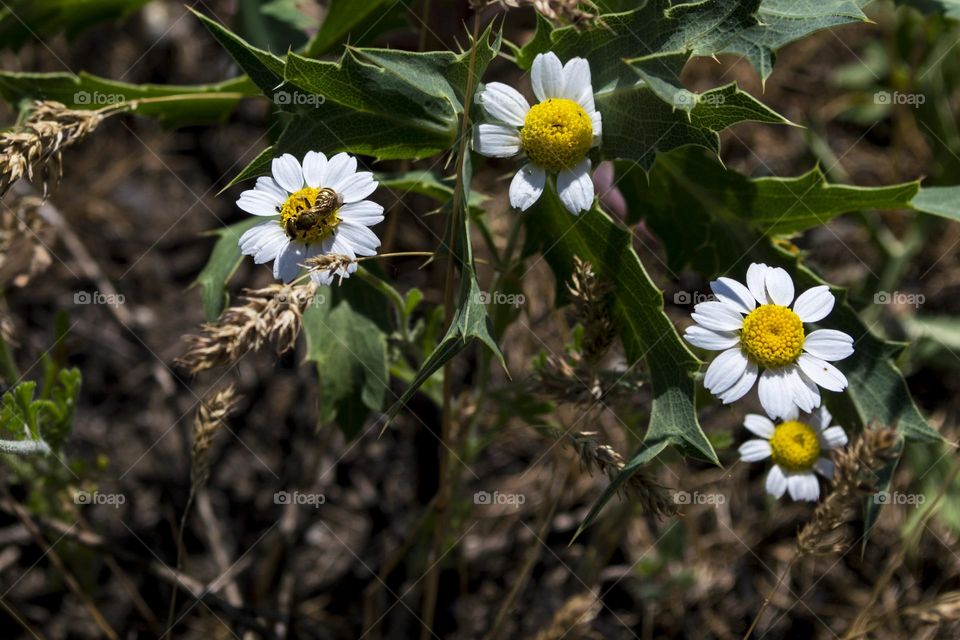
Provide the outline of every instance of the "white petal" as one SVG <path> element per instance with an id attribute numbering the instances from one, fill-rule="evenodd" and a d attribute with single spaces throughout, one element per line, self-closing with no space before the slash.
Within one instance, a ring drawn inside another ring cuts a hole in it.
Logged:
<path id="1" fill-rule="evenodd" d="M 843 332 L 830 329 L 818 329 L 805 337 L 803 348 L 809 354 L 826 361 L 837 361 L 849 357 L 854 351 L 852 337 Z"/>
<path id="2" fill-rule="evenodd" d="M 272 174 L 274 179 L 282 188 L 291 193 L 298 191 L 303 187 L 304 183 L 302 170 L 300 164 L 294 156 L 290 154 L 284 154 L 280 157 L 272 160 Z"/>
<path id="3" fill-rule="evenodd" d="M 783 496 L 787 488 L 787 480 L 781 468 L 777 465 L 773 465 L 768 473 L 766 480 L 765 487 L 768 494 L 778 499 Z"/>
<path id="4" fill-rule="evenodd" d="M 771 453 L 770 443 L 766 440 L 754 439 L 744 442 L 739 448 L 740 459 L 745 462 L 755 462 L 770 457 Z"/>
<path id="5" fill-rule="evenodd" d="M 323 153 L 310 151 L 305 154 L 302 167 L 304 179 L 307 185 L 314 188 L 318 188 L 322 187 L 326 177 L 327 158 Z"/>
<path id="6" fill-rule="evenodd" d="M 378 184 L 371 172 L 357 172 L 340 181 L 339 188 L 334 190 L 343 198 L 343 202 L 348 203 L 353 203 L 362 200 L 374 192 L 377 188 Z"/>
<path id="7" fill-rule="evenodd" d="M 380 245 L 380 241 L 376 234 L 367 227 L 363 225 L 357 224 L 344 220 L 337 228 L 337 238 L 345 240 L 349 242 L 354 252 L 358 255 L 375 255 L 377 249 Z"/>
<path id="8" fill-rule="evenodd" d="M 824 430 L 820 435 L 821 443 L 828 449 L 835 449 L 846 445 L 849 440 L 842 427 L 834 426 Z"/>
<path id="9" fill-rule="evenodd" d="M 819 483 L 816 477 L 813 473 L 798 473 L 790 475 L 787 479 L 787 485 L 791 498 L 796 501 L 816 501 L 819 497 Z"/>
<path id="10" fill-rule="evenodd" d="M 826 285 L 821 285 L 809 289 L 797 297 L 793 310 L 804 323 L 816 322 L 826 317 L 833 309 L 835 302 L 835 298 Z"/>
<path id="11" fill-rule="evenodd" d="M 692 325 L 686 329 L 684 336 L 685 340 L 694 346 L 710 350 L 724 350 L 739 344 L 739 335 L 731 332 L 716 332 L 698 325 Z"/>
<path id="12" fill-rule="evenodd" d="M 792 390 L 787 383 L 787 373 L 785 369 L 772 370 L 768 369 L 761 374 L 758 385 L 758 394 L 761 404 L 768 415 L 774 418 L 785 418 L 793 408 L 794 403 Z"/>
<path id="13" fill-rule="evenodd" d="M 816 471 L 829 480 L 832 480 L 835 472 L 835 466 L 833 462 L 826 458 L 819 458 L 814 465 L 814 470 Z"/>
<path id="14" fill-rule="evenodd" d="M 717 331 L 733 331 L 742 329 L 743 323 L 743 318 L 736 308 L 722 301 L 708 301 L 696 305 L 690 317 L 697 323 L 709 329 Z"/>
<path id="15" fill-rule="evenodd" d="M 514 128 L 496 124 L 482 123 L 475 128 L 474 143 L 474 150 L 482 155 L 490 157 L 510 157 L 519 153 L 521 145 L 520 133 Z"/>
<path id="16" fill-rule="evenodd" d="M 592 125 L 593 143 L 595 145 L 599 143 L 602 136 L 602 117 L 599 111 L 590 112 L 591 121 Z"/>
<path id="17" fill-rule="evenodd" d="M 769 298 L 766 291 L 765 275 L 769 267 L 761 263 L 753 263 L 748 268 L 746 276 L 747 285 L 752 294 L 760 304 L 766 304 L 770 302 Z"/>
<path id="18" fill-rule="evenodd" d="M 577 102 L 588 114 L 596 111 L 592 86 L 590 66 L 586 59 L 576 57 L 571 59 L 563 66 L 564 84 L 564 97 Z"/>
<path id="19" fill-rule="evenodd" d="M 253 189 L 242 192 L 236 204 L 242 210 L 257 216 L 273 216 L 279 214 L 279 207 L 283 204 L 284 200 L 278 198 L 277 194 L 259 189 Z"/>
<path id="20" fill-rule="evenodd" d="M 594 185 L 589 173 L 591 164 L 589 159 L 584 159 L 572 169 L 564 169 L 557 175 L 557 187 L 560 199 L 568 210 L 575 215 L 583 211 L 587 211 L 592 207 L 594 198 Z"/>
<path id="21" fill-rule="evenodd" d="M 538 100 L 544 101 L 550 98 L 558 98 L 563 97 L 564 85 L 563 67 L 558 57 L 552 52 L 538 54 L 533 63 L 531 73 L 531 82 L 533 90 Z"/>
<path id="22" fill-rule="evenodd" d="M 322 186 L 330 188 L 337 192 L 341 192 L 344 184 L 346 180 L 356 173 L 357 167 L 357 162 L 356 158 L 342 151 L 330 158 L 327 165 L 327 173 L 325 178 L 325 182 Z"/>
<path id="23" fill-rule="evenodd" d="M 718 355 L 709 366 L 704 378 L 704 386 L 715 395 L 722 393 L 739 381 L 744 374 L 749 363 L 738 347 L 724 351 Z"/>
<path id="24" fill-rule="evenodd" d="M 716 396 L 721 400 L 723 404 L 728 404 L 740 399 L 749 392 L 752 388 L 758 377 L 758 366 L 751 362 L 748 362 L 746 369 L 738 381 L 725 391 Z"/>
<path id="25" fill-rule="evenodd" d="M 284 202 L 288 196 L 288 194 L 271 176 L 260 176 L 256 182 L 256 190 L 263 191 L 274 195 L 279 203 Z"/>
<path id="26" fill-rule="evenodd" d="M 803 411 L 809 413 L 821 405 L 821 399 L 818 386 L 811 380 L 803 374 L 801 369 L 796 365 L 790 365 L 785 368 L 786 374 L 785 382 L 793 395 L 793 400 L 797 407 Z"/>
<path id="27" fill-rule="evenodd" d="M 744 419 L 744 426 L 754 434 L 763 438 L 768 439 L 773 435 L 775 429 L 775 425 L 770 419 L 758 414 L 747 414 Z"/>
<path id="28" fill-rule="evenodd" d="M 832 417 L 826 406 L 822 405 L 814 412 L 811 415 L 807 421 L 809 425 L 821 431 L 830 426 Z"/>
<path id="29" fill-rule="evenodd" d="M 793 302 L 794 296 L 794 285 L 792 280 L 787 271 L 782 268 L 777 267 L 775 268 L 768 268 L 764 276 L 767 294 L 770 300 L 775 304 L 782 306 L 788 306 Z"/>
<path id="30" fill-rule="evenodd" d="M 847 378 L 835 366 L 825 361 L 815 357 L 807 353 L 802 353 L 798 360 L 798 365 L 806 376 L 811 380 L 820 386 L 830 391 L 839 392 L 844 390 L 847 386 Z"/>
<path id="31" fill-rule="evenodd" d="M 306 259 L 306 247 L 302 244 L 298 242 L 289 242 L 285 248 L 279 253 L 274 262 L 273 273 L 274 277 L 281 280 L 286 283 L 294 279 L 300 271 L 300 266 Z"/>
<path id="32" fill-rule="evenodd" d="M 255 264 L 261 264 L 273 260 L 286 246 L 289 240 L 280 227 L 274 220 L 256 226 L 248 230 L 240 237 L 239 244 L 242 254 L 253 256 Z"/>
<path id="33" fill-rule="evenodd" d="M 491 117 L 500 122 L 517 127 L 523 126 L 530 107 L 526 99 L 517 91 L 508 85 L 498 82 L 492 82 L 487 84 L 480 96 L 480 102 L 485 110 Z"/>
<path id="34" fill-rule="evenodd" d="M 534 204 L 540 198 L 545 186 L 546 174 L 544 169 L 529 162 L 519 170 L 512 180 L 509 189 L 509 195 L 511 206 L 524 211 Z"/>
<path id="35" fill-rule="evenodd" d="M 378 224 L 384 220 L 384 208 L 379 204 L 366 200 L 361 201 L 344 204 L 340 209 L 338 215 L 342 220 L 364 225 L 371 226 Z"/>
<path id="36" fill-rule="evenodd" d="M 711 289 L 718 299 L 737 309 L 741 313 L 746 314 L 750 313 L 756 307 L 756 300 L 748 288 L 739 282 L 730 278 L 722 277 L 717 280 L 710 283 Z"/>

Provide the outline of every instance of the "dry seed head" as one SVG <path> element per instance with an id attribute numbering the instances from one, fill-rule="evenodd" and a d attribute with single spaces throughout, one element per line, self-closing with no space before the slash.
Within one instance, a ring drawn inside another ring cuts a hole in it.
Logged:
<path id="1" fill-rule="evenodd" d="M 612 480 L 618 475 L 625 465 L 622 456 L 611 447 L 598 441 L 596 432 L 581 432 L 567 436 L 578 454 L 583 465 L 589 473 L 601 472 Z M 632 474 L 622 488 L 629 498 L 638 501 L 645 512 L 653 514 L 659 518 L 677 514 L 677 508 L 672 496 L 667 489 L 655 481 L 649 474 L 641 470 Z"/>
<path id="2" fill-rule="evenodd" d="M 185 354 L 176 363 L 194 375 L 217 366 L 236 363 L 246 352 L 259 350 L 266 341 L 275 340 L 278 356 L 294 347 L 302 326 L 303 311 L 312 300 L 316 292 L 316 285 L 309 283 L 301 285 L 273 284 L 260 289 L 246 290 L 241 298 L 242 304 L 230 307 L 222 315 L 218 322 L 203 325 L 201 335 L 191 335 L 186 338 L 190 346 Z"/>
<path id="3" fill-rule="evenodd" d="M 942 595 L 930 601 L 909 607 L 903 610 L 903 616 L 915 619 L 927 624 L 940 624 L 960 621 L 960 591 L 953 591 Z"/>
<path id="4" fill-rule="evenodd" d="M 581 355 L 588 364 L 596 365 L 609 350 L 616 336 L 616 326 L 611 317 L 609 303 L 612 286 L 598 277 L 590 263 L 574 256 L 574 271 L 568 283 L 567 288 L 576 311 L 577 319 L 583 328 Z"/>
<path id="5" fill-rule="evenodd" d="M 341 254 L 327 254 L 325 255 L 317 255 L 306 260 L 305 265 L 311 273 L 332 273 L 340 276 L 340 281 L 342 284 L 343 275 L 350 264 L 356 263 L 358 260 L 349 256 Z"/>
<path id="6" fill-rule="evenodd" d="M 61 103 L 49 101 L 36 101 L 27 119 L 22 125 L 0 135 L 0 196 L 4 195 L 13 183 L 25 176 L 32 181 L 36 172 L 40 174 L 45 193 L 50 179 L 58 179 L 62 172 L 62 153 L 63 149 L 82 140 L 95 130 L 104 117 L 99 111 L 70 109 Z"/>
<path id="7" fill-rule="evenodd" d="M 578 638 L 586 638 L 601 637 L 594 634 L 590 629 L 591 624 L 601 609 L 601 604 L 595 594 L 588 592 L 573 596 L 565 601 L 561 608 L 555 612 L 549 625 L 536 635 L 536 640 L 574 640 Z"/>
<path id="8" fill-rule="evenodd" d="M 840 530 L 858 509 L 861 498 L 876 491 L 877 472 L 897 457 L 901 444 L 899 435 L 895 430 L 887 428 L 875 429 L 867 427 L 853 444 L 835 454 L 835 471 L 832 491 L 816 509 L 812 520 L 803 527 L 796 538 L 800 555 L 825 555 L 841 551 L 849 541 Z"/>
<path id="9" fill-rule="evenodd" d="M 214 437 L 224 425 L 224 421 L 234 409 L 237 401 L 234 385 L 230 385 L 215 393 L 209 402 L 202 402 L 198 410 L 194 424 L 194 438 L 192 450 L 191 469 L 192 486 L 195 489 L 205 484 L 209 476 L 210 467 L 208 453 Z"/>

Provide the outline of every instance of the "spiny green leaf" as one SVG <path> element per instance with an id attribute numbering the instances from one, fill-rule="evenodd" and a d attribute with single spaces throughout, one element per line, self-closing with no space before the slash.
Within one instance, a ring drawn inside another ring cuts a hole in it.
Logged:
<path id="1" fill-rule="evenodd" d="M 635 160 L 645 171 L 651 167 L 659 153 L 685 146 L 694 145 L 706 148 L 717 154 L 720 149 L 720 131 L 739 122 L 752 121 L 787 125 L 787 120 L 732 84 L 703 93 L 701 98 L 689 112 L 675 109 L 656 96 L 648 87 L 636 85 L 628 88 L 618 89 L 597 96 L 596 105 L 601 114 L 603 122 L 603 137 L 601 152 L 605 158 Z"/>
<path id="2" fill-rule="evenodd" d="M 214 37 L 265 95 L 270 96 L 283 80 L 284 60 L 276 55 L 253 46 L 219 23 L 190 8 L 193 13 L 207 28 Z"/>
<path id="3" fill-rule="evenodd" d="M 339 62 L 318 61 L 294 54 L 288 55 L 284 78 L 292 90 L 322 97 L 315 107 L 295 110 L 296 116 L 281 136 L 277 146 L 284 151 L 302 154 L 307 146 L 374 156 L 381 159 L 420 158 L 438 154 L 455 147 L 460 116 L 466 103 L 467 63 L 469 52 L 459 54 L 447 51 L 422 53 L 383 49 L 366 49 L 349 47 Z M 475 72 L 479 76 L 499 50 L 500 36 L 491 25 L 479 38 Z"/>

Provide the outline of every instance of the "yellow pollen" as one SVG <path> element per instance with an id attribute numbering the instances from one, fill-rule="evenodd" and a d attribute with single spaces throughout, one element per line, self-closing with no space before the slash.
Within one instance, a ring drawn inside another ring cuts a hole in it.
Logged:
<path id="1" fill-rule="evenodd" d="M 341 197 L 331 189 L 306 187 L 289 195 L 280 210 L 280 224 L 287 236 L 292 239 L 309 245 L 319 242 L 330 236 L 340 221 L 338 214 L 342 201 Z"/>
<path id="2" fill-rule="evenodd" d="M 757 365 L 767 368 L 779 368 L 795 362 L 801 353 L 805 336 L 802 321 L 792 310 L 778 305 L 766 304 L 760 306 L 748 314 L 744 319 L 740 338 L 741 344 L 749 359 Z"/>
<path id="3" fill-rule="evenodd" d="M 820 456 L 820 445 L 816 429 L 804 423 L 796 421 L 787 421 L 776 426 L 773 434 L 769 441 L 772 461 L 787 471 L 809 471 Z"/>
<path id="4" fill-rule="evenodd" d="M 532 107 L 528 113 L 520 133 L 522 146 L 533 163 L 553 173 L 572 168 L 584 158 L 592 145 L 593 131 L 591 118 L 579 104 L 569 99 L 551 98 Z"/>

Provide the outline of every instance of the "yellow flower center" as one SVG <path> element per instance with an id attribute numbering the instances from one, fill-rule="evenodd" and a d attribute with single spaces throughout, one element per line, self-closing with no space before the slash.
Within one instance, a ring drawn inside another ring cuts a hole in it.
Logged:
<path id="1" fill-rule="evenodd" d="M 749 359 L 758 365 L 768 368 L 779 368 L 795 362 L 801 353 L 804 341 L 804 331 L 802 321 L 792 310 L 778 305 L 766 304 L 760 306 L 748 314 L 744 320 L 740 338 L 741 344 Z"/>
<path id="2" fill-rule="evenodd" d="M 308 244 L 320 242 L 331 235 L 340 221 L 338 214 L 343 199 L 332 189 L 307 187 L 289 195 L 280 210 L 280 223 L 288 238 Z"/>
<path id="3" fill-rule="evenodd" d="M 589 115 L 578 103 L 568 99 L 551 98 L 532 107 L 528 113 L 520 133 L 522 146 L 533 163 L 553 173 L 573 167 L 584 158 L 592 145 L 593 135 L 592 121 Z"/>
<path id="4" fill-rule="evenodd" d="M 796 421 L 788 421 L 777 425 L 769 442 L 771 449 L 771 459 L 782 468 L 789 471 L 809 471 L 820 456 L 820 445 L 817 432 L 814 428 L 804 423 Z"/>

